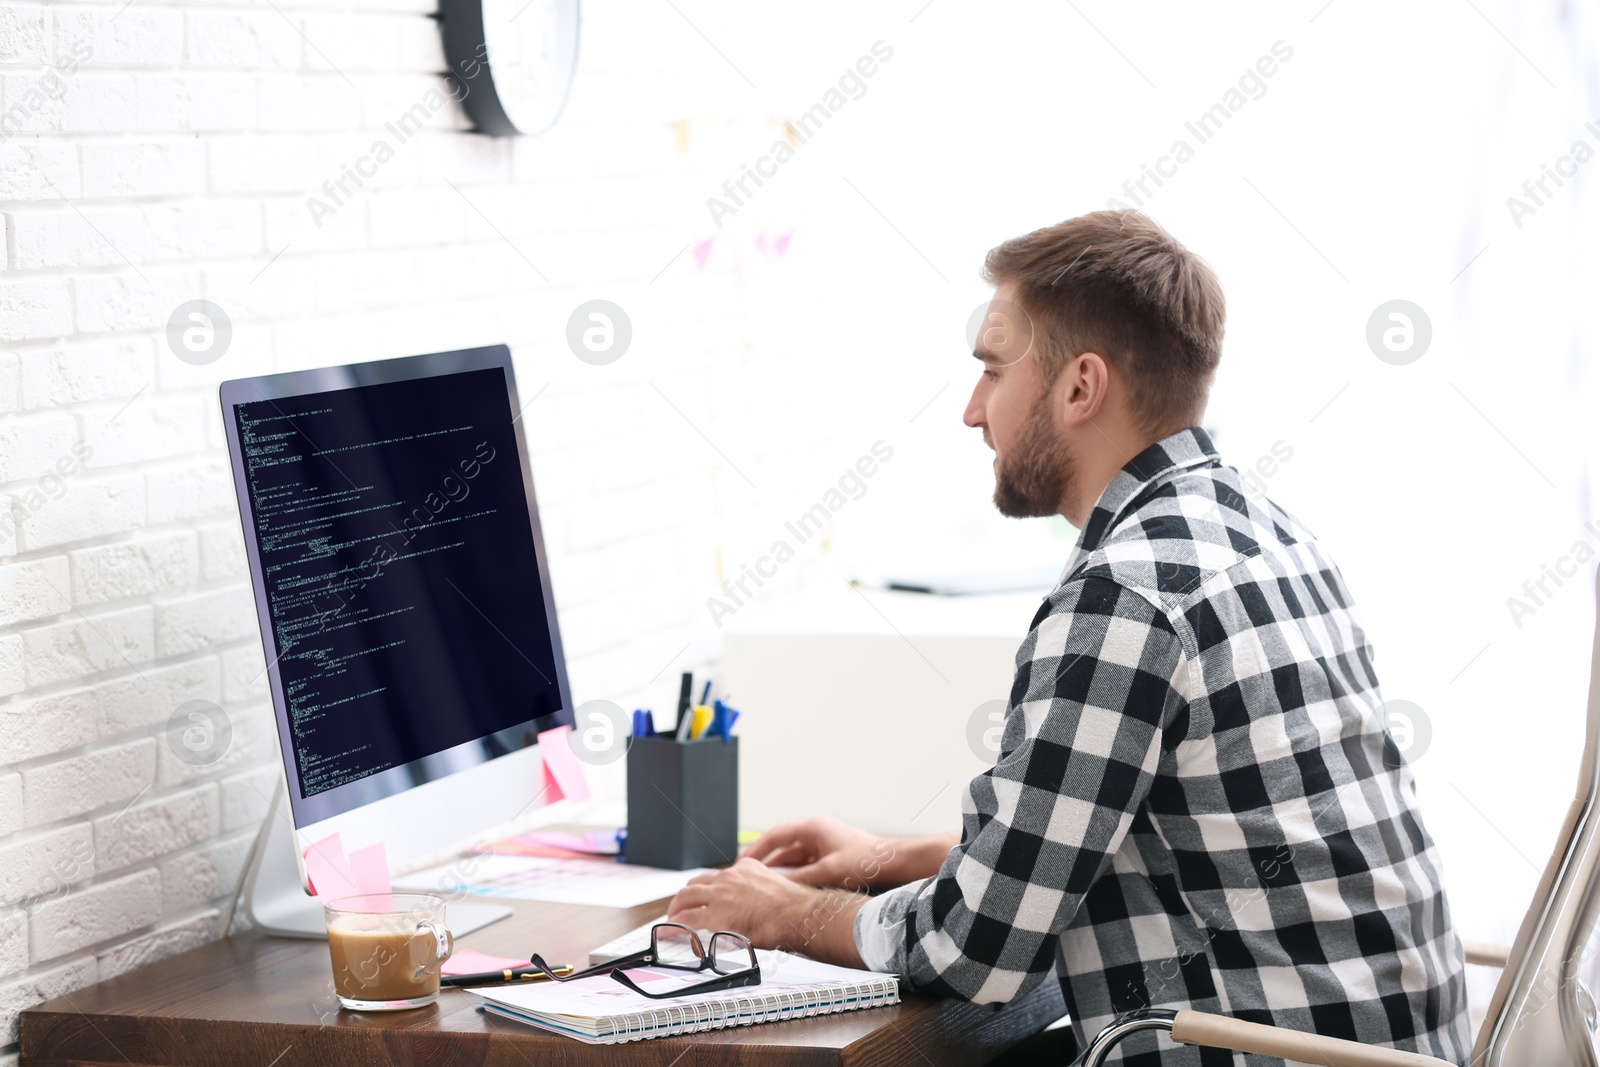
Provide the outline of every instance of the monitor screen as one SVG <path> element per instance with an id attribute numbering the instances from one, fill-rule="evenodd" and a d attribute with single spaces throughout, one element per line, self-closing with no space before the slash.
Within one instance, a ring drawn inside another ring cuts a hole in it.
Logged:
<path id="1" fill-rule="evenodd" d="M 230 382 L 223 386 L 223 404 L 296 823 L 303 826 L 531 744 L 538 730 L 570 719 L 568 689 L 531 482 L 525 463 L 508 352 L 502 347 Z"/>

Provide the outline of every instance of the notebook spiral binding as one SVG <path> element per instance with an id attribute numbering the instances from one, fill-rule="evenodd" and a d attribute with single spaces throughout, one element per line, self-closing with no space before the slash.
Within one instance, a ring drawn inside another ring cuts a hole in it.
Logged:
<path id="1" fill-rule="evenodd" d="M 601 1039 L 605 1041 L 622 1042 L 706 1031 L 741 1025 L 834 1013 L 857 1007 L 870 1007 L 896 1003 L 899 999 L 898 983 L 892 976 L 881 980 L 838 989 L 793 990 L 770 994 L 745 994 L 611 1017 Z"/>

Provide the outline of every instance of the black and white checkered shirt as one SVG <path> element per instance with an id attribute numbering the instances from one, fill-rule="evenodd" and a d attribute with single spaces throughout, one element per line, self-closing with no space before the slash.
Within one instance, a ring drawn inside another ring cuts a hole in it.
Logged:
<path id="1" fill-rule="evenodd" d="M 1010 1001 L 1057 971 L 1080 1043 L 1121 1012 L 1142 1007 L 1189 1008 L 1464 1061 L 1470 1052 L 1461 945 L 1452 928 L 1436 853 L 1418 814 L 1413 777 L 1385 728 L 1371 651 L 1340 573 L 1312 535 L 1277 505 L 1245 491 L 1238 471 L 1221 463 L 1205 432 L 1189 428 L 1147 448 L 1117 474 L 1094 507 L 1060 583 L 1041 608 L 1019 650 L 997 765 L 971 781 L 963 799 L 964 836 L 935 877 L 875 896 L 859 914 L 854 935 L 868 967 L 900 973 L 913 988 L 989 1004 Z M 1231 1064 L 1230 1053 L 1177 1046 L 1144 1031 L 1119 1048 L 1125 1063 Z"/>

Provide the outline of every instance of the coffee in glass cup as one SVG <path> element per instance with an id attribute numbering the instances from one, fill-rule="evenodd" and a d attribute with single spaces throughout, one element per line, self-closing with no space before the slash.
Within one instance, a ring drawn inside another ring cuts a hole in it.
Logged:
<path id="1" fill-rule="evenodd" d="M 330 900 L 324 906 L 336 994 L 343 1008 L 364 1011 L 400 1010 L 425 1006 L 436 1001 L 440 987 L 440 966 L 453 952 L 453 938 L 445 923 L 445 899 L 435 894 L 397 892 L 349 896 Z"/>

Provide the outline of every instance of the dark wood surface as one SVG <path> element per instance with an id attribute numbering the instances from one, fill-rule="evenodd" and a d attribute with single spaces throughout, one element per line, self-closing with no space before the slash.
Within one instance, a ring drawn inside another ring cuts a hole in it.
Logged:
<path id="1" fill-rule="evenodd" d="M 892 1006 L 624 1044 L 595 1046 L 476 1012 L 478 997 L 468 990 L 445 989 L 436 1005 L 398 1013 L 357 1013 L 339 1010 L 326 942 L 243 935 L 225 939 L 46 1002 L 21 1016 L 21 1062 L 26 1067 L 138 1065 L 144 1067 L 338 1067 L 342 1065 L 397 1064 L 420 1067 L 578 1067 L 595 1064 L 706 1067 L 713 1065 L 872 1065 L 876 1067 L 938 1067 L 987 1063 L 1064 1014 L 1058 983 L 1049 980 L 1029 996 L 1000 1010 L 914 996 Z M 462 938 L 459 944 L 489 953 L 524 958 L 536 950 L 551 959 L 583 965 L 589 949 L 663 914 L 666 901 L 625 910 L 511 901 L 516 914 Z"/>

